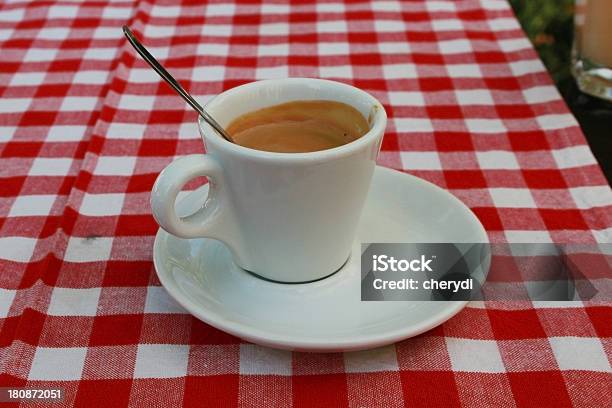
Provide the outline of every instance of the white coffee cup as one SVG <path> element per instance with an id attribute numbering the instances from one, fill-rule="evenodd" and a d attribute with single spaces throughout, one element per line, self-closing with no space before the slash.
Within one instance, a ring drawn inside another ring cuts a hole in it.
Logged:
<path id="1" fill-rule="evenodd" d="M 224 127 L 239 116 L 265 107 L 296 100 L 332 100 L 351 105 L 368 118 L 370 131 L 355 141 L 332 149 L 303 153 L 276 153 L 247 148 L 225 140 L 200 118 L 199 128 L 207 149 L 207 154 L 193 154 L 175 160 L 160 173 L 152 190 L 151 203 L 154 216 L 161 227 L 171 234 L 184 238 L 208 237 L 220 240 L 228 246 L 237 266 L 271 280 L 282 282 L 308 282 L 328 276 L 343 266 L 350 254 L 355 232 L 370 184 L 386 124 L 386 114 L 380 102 L 366 92 L 342 83 L 318 79 L 293 78 L 289 79 L 257 81 L 233 88 L 213 98 L 204 108 Z M 210 182 L 208 197 L 199 210 L 186 217 L 179 217 L 174 210 L 177 195 L 186 182 L 199 176 L 206 176 Z"/>

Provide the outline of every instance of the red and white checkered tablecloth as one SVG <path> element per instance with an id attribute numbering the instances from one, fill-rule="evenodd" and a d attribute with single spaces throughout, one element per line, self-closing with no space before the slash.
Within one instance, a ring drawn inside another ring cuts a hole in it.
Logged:
<path id="1" fill-rule="evenodd" d="M 552 406 L 612 406 L 612 303 L 473 303 L 445 324 L 418 337 L 372 351 L 326 355 L 278 351 L 248 344 L 198 321 L 171 300 L 158 281 L 152 263 L 152 246 L 157 227 L 149 208 L 149 192 L 159 171 L 176 157 L 204 150 L 195 125 L 196 115 L 135 54 L 122 36 L 121 25 L 128 23 L 159 58 L 202 102 L 226 89 L 257 79 L 293 76 L 323 77 L 350 83 L 373 94 L 385 105 L 390 119 L 379 160 L 382 165 L 410 172 L 451 191 L 475 211 L 494 242 L 612 242 L 612 194 L 579 129 L 505 1 L 487 0 L 444 1 L 268 2 L 127 1 L 13 0 L 0 4 L 0 386 L 62 386 L 66 389 L 65 406 L 283 406 Z"/>

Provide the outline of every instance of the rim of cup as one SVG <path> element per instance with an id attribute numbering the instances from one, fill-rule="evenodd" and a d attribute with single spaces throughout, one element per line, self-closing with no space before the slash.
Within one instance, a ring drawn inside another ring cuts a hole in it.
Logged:
<path id="1" fill-rule="evenodd" d="M 311 78 L 286 78 L 284 79 L 273 79 L 254 81 L 229 89 L 214 97 L 205 105 L 205 109 L 209 112 L 224 99 L 246 91 L 252 91 L 262 87 L 273 86 L 282 86 L 286 84 L 304 83 L 304 85 L 313 84 L 336 87 L 354 94 L 359 98 L 368 100 L 372 105 L 371 111 L 372 119 L 367 118 L 370 125 L 369 131 L 358 139 L 343 145 L 329 149 L 311 152 L 295 153 L 270 152 L 250 148 L 227 141 L 212 128 L 202 117 L 198 116 L 198 125 L 200 133 L 206 144 L 212 144 L 228 153 L 238 156 L 261 160 L 283 162 L 289 161 L 294 162 L 302 162 L 323 161 L 328 159 L 349 156 L 371 143 L 380 134 L 386 129 L 387 116 L 383 106 L 378 100 L 368 93 L 354 86 L 335 81 Z M 323 97 L 322 100 L 335 100 Z M 351 105 L 352 106 L 359 110 L 359 106 Z"/>

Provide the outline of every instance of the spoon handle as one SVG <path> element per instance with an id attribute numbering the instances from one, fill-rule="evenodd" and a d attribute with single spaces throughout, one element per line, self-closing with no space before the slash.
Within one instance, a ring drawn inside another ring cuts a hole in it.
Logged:
<path id="1" fill-rule="evenodd" d="M 139 41 L 134 35 L 127 25 L 123 25 L 123 31 L 129 42 L 140 55 L 174 90 L 178 92 L 181 97 L 194 109 L 222 136 L 226 139 L 231 142 L 231 138 L 225 131 L 222 126 L 217 123 L 203 108 L 181 85 L 159 62 L 156 58 L 151 55 L 148 51 Z"/>

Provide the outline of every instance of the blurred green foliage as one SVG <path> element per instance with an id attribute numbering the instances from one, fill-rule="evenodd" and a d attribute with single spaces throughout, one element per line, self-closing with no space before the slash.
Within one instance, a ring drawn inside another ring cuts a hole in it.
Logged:
<path id="1" fill-rule="evenodd" d="M 541 59 L 547 68 L 560 91 L 564 92 L 567 88 L 568 81 L 572 81 L 570 70 L 570 58 L 573 36 L 574 0 L 508 0 L 524 30 L 535 47 Z"/>

